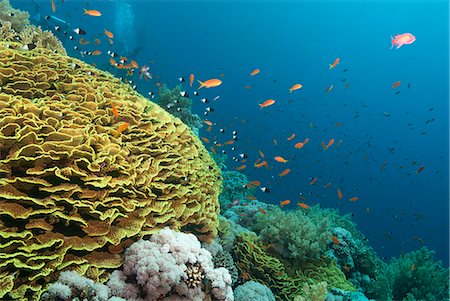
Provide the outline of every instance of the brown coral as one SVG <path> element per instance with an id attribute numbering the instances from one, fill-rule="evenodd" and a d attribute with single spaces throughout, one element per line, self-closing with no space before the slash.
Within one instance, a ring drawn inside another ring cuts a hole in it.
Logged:
<path id="1" fill-rule="evenodd" d="M 156 232 L 166 226 L 192 232 L 208 242 L 216 233 L 218 206 L 217 200 L 221 185 L 220 171 L 199 140 L 187 126 L 135 92 L 117 79 L 82 62 L 43 48 L 27 51 L 10 49 L 0 42 L 0 298 L 6 296 L 23 300 L 38 298 L 47 283 L 56 279 L 60 271 L 72 269 L 97 281 L 105 280 L 110 269 L 119 267 L 122 262 L 121 253 L 133 240 Z M 112 102 L 118 109 L 121 117 L 115 118 L 111 110 Z M 117 135 L 118 126 L 129 123 L 125 131 Z"/>

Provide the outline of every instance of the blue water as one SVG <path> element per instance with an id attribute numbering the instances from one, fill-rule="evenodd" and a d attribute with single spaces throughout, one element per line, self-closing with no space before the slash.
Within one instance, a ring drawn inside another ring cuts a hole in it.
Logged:
<path id="1" fill-rule="evenodd" d="M 256 192 L 259 200 L 277 204 L 286 198 L 292 201 L 286 208 L 295 208 L 301 192 L 306 198 L 306 203 L 339 209 L 343 213 L 353 213 L 355 221 L 381 257 L 389 258 L 418 248 L 423 244 L 437 251 L 437 257 L 448 267 L 449 239 L 449 174 L 448 170 L 449 122 L 449 21 L 447 1 L 310 1 L 69 1 L 56 1 L 57 13 L 51 11 L 50 1 L 11 1 L 14 6 L 41 15 L 40 24 L 51 29 L 59 23 L 46 21 L 42 16 L 53 15 L 70 23 L 58 33 L 71 56 L 81 57 L 80 51 L 102 50 L 102 56 L 82 58 L 119 76 L 125 74 L 109 65 L 106 51 L 111 50 L 135 60 L 141 65 L 149 65 L 155 81 L 143 82 L 136 74 L 132 77 L 141 93 L 156 92 L 155 80 L 173 87 L 179 83 L 178 76 L 188 78 L 191 72 L 198 79 L 220 78 L 224 83 L 217 88 L 200 90 L 200 97 L 193 97 L 194 112 L 202 116 L 206 106 L 198 100 L 202 97 L 213 98 L 220 94 L 220 99 L 210 104 L 215 110 L 206 117 L 217 124 L 210 133 L 202 128 L 199 135 L 222 143 L 231 139 L 231 130 L 239 131 L 235 153 L 228 146 L 224 148 L 229 154 L 228 166 L 231 170 L 243 163 L 231 161 L 232 154 L 246 153 L 249 158 L 243 171 L 250 180 L 258 180 L 271 189 L 270 193 Z M 86 40 L 101 39 L 102 45 L 78 45 L 78 36 L 71 42 L 62 30 L 80 27 L 88 32 Z M 415 34 L 416 42 L 391 50 L 390 36 L 407 32 Z M 258 150 L 264 152 L 270 168 L 253 169 L 253 164 L 259 157 Z M 83 16 L 83 8 L 98 9 L 104 14 L 99 18 Z M 105 28 L 115 33 L 114 44 L 110 46 L 102 32 Z M 274 105 L 260 110 L 257 104 L 271 98 L 277 100 Z M 336 143 L 325 151 L 320 145 L 321 141 L 328 142 L 333 137 Z M 311 141 L 302 149 L 295 149 L 294 144 L 307 138 Z M 303 88 L 290 94 L 287 89 L 296 83 L 301 83 Z M 274 161 L 273 156 L 282 156 L 289 161 L 286 165 Z M 327 67 L 339 56 L 341 63 L 331 70 Z M 291 168 L 291 173 L 284 177 L 277 176 L 284 168 Z M 191 95 L 194 90 L 185 82 L 182 87 Z M 252 77 L 248 74 L 257 67 L 262 73 Z M 339 186 L 345 197 L 340 201 L 336 192 Z M 398 88 L 390 89 L 395 81 L 402 81 Z M 318 176 L 316 185 L 309 185 L 310 179 Z M 291 141 L 286 140 L 293 132 L 298 136 Z M 347 201 L 352 196 L 360 197 L 357 202 Z M 334 87 L 330 93 L 323 92 L 333 83 Z M 226 134 L 219 134 L 219 128 L 226 128 Z M 424 166 L 422 173 L 415 173 L 419 166 Z M 322 187 L 330 181 L 333 185 L 327 189 Z"/>

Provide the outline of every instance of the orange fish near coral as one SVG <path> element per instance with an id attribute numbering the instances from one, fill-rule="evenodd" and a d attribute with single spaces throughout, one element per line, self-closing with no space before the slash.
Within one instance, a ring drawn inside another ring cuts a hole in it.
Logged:
<path id="1" fill-rule="evenodd" d="M 195 74 L 191 73 L 189 79 L 190 86 L 191 88 L 194 80 L 194 75 Z"/>
<path id="2" fill-rule="evenodd" d="M 333 69 L 334 68 L 340 63 L 340 59 L 338 58 L 336 58 L 334 62 L 332 62 L 334 63 L 329 65 L 329 69 Z"/>
<path id="3" fill-rule="evenodd" d="M 291 92 L 302 88 L 302 85 L 300 84 L 296 84 L 294 85 L 290 88 L 289 89 L 290 93 L 293 93 Z"/>
<path id="4" fill-rule="evenodd" d="M 275 155 L 274 160 L 281 163 L 286 163 L 289 161 L 280 156 L 276 156 Z"/>
<path id="5" fill-rule="evenodd" d="M 244 164 L 240 166 L 236 168 L 234 168 L 238 171 L 242 170 L 246 168 L 246 165 Z"/>
<path id="6" fill-rule="evenodd" d="M 337 187 L 337 191 L 338 197 L 339 199 L 343 199 L 343 195 L 340 189 L 338 188 Z"/>
<path id="7" fill-rule="evenodd" d="M 119 113 L 116 107 L 112 102 L 111 105 L 113 114 L 116 118 L 119 117 Z"/>
<path id="8" fill-rule="evenodd" d="M 260 69 L 255 69 L 249 74 L 252 76 L 254 76 L 258 74 L 259 72 L 260 74 Z"/>
<path id="9" fill-rule="evenodd" d="M 333 235 L 331 235 L 331 240 L 332 238 L 333 243 L 339 245 L 340 243 L 339 239 L 337 238 Z"/>
<path id="10" fill-rule="evenodd" d="M 261 104 L 257 104 L 260 106 L 260 109 L 273 105 L 275 102 L 275 100 L 271 99 L 265 101 Z"/>
<path id="11" fill-rule="evenodd" d="M 310 207 L 308 205 L 302 202 L 300 202 L 299 201 L 298 206 L 304 209 L 308 209 Z"/>
<path id="12" fill-rule="evenodd" d="M 282 177 L 290 173 L 290 169 L 286 169 L 282 171 L 279 175 L 281 177 Z"/>
<path id="13" fill-rule="evenodd" d="M 126 122 L 122 124 L 121 124 L 118 129 L 114 136 L 114 137 L 118 137 L 122 132 L 126 130 L 129 125 L 129 124 L 130 123 Z"/>
<path id="14" fill-rule="evenodd" d="M 397 49 L 404 45 L 411 44 L 416 40 L 415 36 L 410 33 L 406 33 L 402 34 L 398 34 L 393 37 L 391 35 L 391 50 L 394 46 L 395 44 L 396 48 Z"/>
<path id="15" fill-rule="evenodd" d="M 196 90 L 199 90 L 204 87 L 207 88 L 211 88 L 216 87 L 220 85 L 221 85 L 222 81 L 218 79 L 210 79 L 203 82 L 198 80 L 199 84 L 200 82 L 200 87 Z"/>
<path id="16" fill-rule="evenodd" d="M 290 200 L 285 200 L 280 202 L 280 206 L 283 207 L 289 204 L 290 204 Z"/>
<path id="17" fill-rule="evenodd" d="M 84 11 L 84 15 L 86 15 L 98 17 L 102 15 L 100 11 L 96 10 L 89 10 L 83 9 Z"/>

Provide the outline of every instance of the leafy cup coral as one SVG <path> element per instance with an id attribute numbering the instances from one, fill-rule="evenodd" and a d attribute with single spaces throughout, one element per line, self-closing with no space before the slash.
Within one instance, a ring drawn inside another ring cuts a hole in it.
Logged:
<path id="1" fill-rule="evenodd" d="M 38 46 L 32 51 L 10 48 L 10 43 L 0 42 L 0 284 L 0 298 L 37 299 L 47 284 L 56 279 L 62 270 L 74 270 L 96 281 L 105 281 L 109 271 L 122 265 L 122 251 L 134 241 L 168 226 L 197 234 L 202 240 L 209 241 L 217 234 L 218 195 L 221 188 L 220 171 L 201 142 L 186 125 L 140 95 L 119 80 L 80 61 Z M 111 109 L 113 103 L 121 115 L 115 118 Z"/>

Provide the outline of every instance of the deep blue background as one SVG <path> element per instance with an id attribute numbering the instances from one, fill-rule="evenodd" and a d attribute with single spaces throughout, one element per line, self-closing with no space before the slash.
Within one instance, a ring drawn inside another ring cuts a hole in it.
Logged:
<path id="1" fill-rule="evenodd" d="M 216 111 L 207 117 L 218 124 L 210 132 L 201 129 L 201 136 L 221 142 L 231 139 L 231 130 L 239 130 L 238 152 L 245 152 L 249 157 L 244 173 L 252 180 L 258 180 L 272 189 L 270 194 L 256 193 L 259 200 L 274 203 L 290 198 L 292 209 L 303 192 L 309 204 L 319 203 L 324 207 L 338 208 L 342 213 L 354 213 L 354 219 L 381 257 L 395 256 L 419 247 L 421 238 L 448 266 L 449 220 L 449 176 L 448 172 L 449 120 L 449 58 L 448 1 L 370 1 L 275 1 L 271 2 L 253 1 L 56 1 L 57 11 L 54 15 L 69 22 L 72 28 L 80 27 L 89 32 L 85 39 L 101 38 L 103 44 L 79 46 L 83 50 L 102 49 L 103 56 L 83 58 L 118 75 L 123 74 L 109 66 L 106 51 L 110 49 L 136 60 L 140 65 L 149 64 L 156 81 L 165 82 L 171 87 L 178 85 L 178 77 L 194 73 L 197 79 L 222 78 L 223 84 L 218 88 L 200 91 L 201 96 L 211 98 L 220 94 L 220 99 L 211 105 Z M 50 1 L 11 1 L 16 7 L 28 9 L 32 15 L 41 14 L 41 25 L 52 27 L 58 23 L 43 20 L 42 16 L 52 14 Z M 413 44 L 390 50 L 390 36 L 406 32 L 414 34 L 417 39 Z M 258 149 L 265 153 L 270 169 L 255 169 L 251 166 L 259 156 Z M 157 90 L 153 82 L 139 81 L 136 74 L 134 80 L 143 94 Z M 80 53 L 72 49 L 78 43 L 59 32 L 70 55 L 80 57 Z M 99 18 L 84 16 L 82 8 L 98 9 L 104 14 Z M 337 142 L 327 151 L 322 150 L 319 142 L 334 138 Z M 260 110 L 257 104 L 269 98 L 277 100 L 273 106 Z M 114 44 L 110 46 L 102 32 L 106 28 L 115 34 Z M 202 115 L 206 106 L 194 97 L 194 111 Z M 301 151 L 292 146 L 307 137 L 311 140 Z M 301 83 L 303 88 L 290 94 L 287 89 L 296 83 Z M 283 165 L 272 160 L 278 154 L 290 161 Z M 341 62 L 333 71 L 327 68 L 338 56 Z M 282 179 L 277 175 L 287 167 L 293 171 Z M 253 78 L 248 75 L 256 67 L 262 72 Z M 339 201 L 336 192 L 338 186 L 344 194 L 344 199 Z M 320 178 L 315 186 L 309 186 L 311 177 Z M 390 89 L 395 81 L 403 82 L 398 89 Z M 295 132 L 298 137 L 290 142 L 285 139 Z M 356 202 L 347 201 L 352 195 L 361 198 Z M 323 91 L 332 84 L 335 88 L 328 94 Z M 242 164 L 229 161 L 229 167 L 234 168 Z M 220 126 L 228 129 L 225 135 L 219 133 Z M 420 174 L 415 173 L 420 165 L 426 166 Z M 334 183 L 328 190 L 322 187 L 328 182 Z M 184 88 L 192 95 L 193 90 L 185 83 Z M 351 86 L 345 89 L 343 79 Z M 253 89 L 244 89 L 244 85 L 251 85 Z M 391 117 L 383 116 L 383 112 L 391 113 Z M 335 126 L 336 122 L 345 123 L 340 127 Z M 434 117 L 434 122 L 424 123 Z"/>

